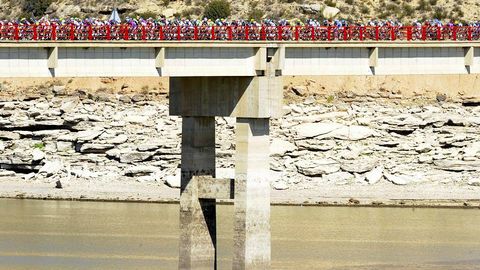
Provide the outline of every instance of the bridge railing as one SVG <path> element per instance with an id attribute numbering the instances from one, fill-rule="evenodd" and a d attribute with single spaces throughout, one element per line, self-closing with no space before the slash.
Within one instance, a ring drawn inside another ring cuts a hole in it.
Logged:
<path id="1" fill-rule="evenodd" d="M 129 40 L 136 41 L 262 41 L 317 41 L 321 42 L 338 41 L 428 41 L 440 41 L 444 40 L 457 41 L 471 41 L 480 40 L 480 27 L 466 26 L 404 26 L 400 27 L 394 26 L 351 26 L 343 27 L 321 26 L 167 26 L 149 25 L 133 27 L 127 24 L 110 25 L 104 26 L 65 24 L 59 25 L 55 24 L 45 25 L 12 25 L 0 25 L 0 41 L 83 41 L 94 40 L 113 41 L 118 40 L 125 41 Z"/>

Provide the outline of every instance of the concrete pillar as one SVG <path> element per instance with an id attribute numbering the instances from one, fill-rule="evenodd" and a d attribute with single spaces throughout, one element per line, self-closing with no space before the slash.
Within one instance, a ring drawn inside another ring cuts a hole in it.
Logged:
<path id="1" fill-rule="evenodd" d="M 271 256 L 270 211 L 269 153 L 269 119 L 265 118 L 254 119 L 252 118 L 237 118 L 236 133 L 236 150 L 234 212 L 234 247 L 233 270 L 256 269 L 269 269 Z"/>
<path id="2" fill-rule="evenodd" d="M 369 66 L 372 72 L 372 75 L 375 75 L 375 70 L 378 66 L 379 52 L 379 48 L 377 47 L 373 48 L 369 48 Z"/>
<path id="3" fill-rule="evenodd" d="M 182 129 L 181 178 L 180 209 L 180 246 L 179 269 L 203 269 L 207 270 L 216 269 L 216 216 L 215 199 L 199 199 L 199 194 L 198 179 L 194 176 L 206 176 L 215 177 L 215 117 L 183 117 Z"/>
<path id="4" fill-rule="evenodd" d="M 474 51 L 474 47 L 468 47 L 464 48 L 464 63 L 468 73 L 469 75 L 471 72 L 471 68 L 474 62 L 474 56 L 475 58 Z"/>
<path id="5" fill-rule="evenodd" d="M 55 77 L 55 69 L 59 68 L 58 67 L 58 47 L 48 47 L 47 50 L 47 66 L 49 70 L 52 77 Z"/>
<path id="6" fill-rule="evenodd" d="M 155 67 L 158 68 L 163 68 L 165 64 L 165 50 L 167 50 L 163 47 L 159 47 L 161 48 L 155 48 Z"/>

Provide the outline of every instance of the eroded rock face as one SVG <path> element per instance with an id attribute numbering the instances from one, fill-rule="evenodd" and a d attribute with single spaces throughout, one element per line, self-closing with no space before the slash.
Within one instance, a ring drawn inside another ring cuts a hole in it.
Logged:
<path id="1" fill-rule="evenodd" d="M 271 170 L 276 172 L 270 176 L 272 188 L 279 190 L 305 189 L 316 183 L 338 185 L 373 185 L 382 181 L 383 184 L 410 185 L 422 182 L 478 186 L 480 162 L 480 106 L 465 106 L 449 102 L 421 105 L 398 105 L 386 102 L 357 102 L 328 104 L 322 105 L 309 99 L 305 103 L 286 105 L 284 110 L 287 114 L 281 119 L 271 121 Z M 136 102 L 113 102 L 115 98 L 89 100 L 84 96 L 74 98 L 58 96 L 51 100 L 43 99 L 9 102 L 0 102 L 0 177 L 20 176 L 30 180 L 68 183 L 69 177 L 94 181 L 120 181 L 125 177 L 144 182 L 156 182 L 178 188 L 180 181 L 178 170 L 181 156 L 181 118 L 168 116 L 168 106 L 160 102 L 140 102 L 144 97 L 135 97 Z M 235 119 L 218 117 L 216 122 L 217 128 L 217 176 L 233 179 L 235 147 L 234 135 Z"/>

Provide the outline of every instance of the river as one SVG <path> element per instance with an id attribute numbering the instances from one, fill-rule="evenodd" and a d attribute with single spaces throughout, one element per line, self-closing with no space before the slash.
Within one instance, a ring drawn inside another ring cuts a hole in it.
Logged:
<path id="1" fill-rule="evenodd" d="M 476 269 L 480 269 L 480 210 L 452 209 L 371 208 L 327 207 L 276 207 L 272 207 L 272 269 Z M 178 205 L 167 204 L 115 203 L 93 202 L 7 200 L 0 200 L 0 269 L 176 269 L 178 258 Z M 233 206 L 218 206 L 218 243 L 219 269 L 231 269 Z"/>

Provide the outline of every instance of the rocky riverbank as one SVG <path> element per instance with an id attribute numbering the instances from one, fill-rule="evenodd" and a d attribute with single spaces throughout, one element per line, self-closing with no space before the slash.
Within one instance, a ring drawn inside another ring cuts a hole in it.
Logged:
<path id="1" fill-rule="evenodd" d="M 276 203 L 376 203 L 415 201 L 439 201 L 478 204 L 480 196 L 480 106 L 473 104 L 404 101 L 375 98 L 363 98 L 359 100 L 316 100 L 310 96 L 301 102 L 286 105 L 284 118 L 272 121 L 271 165 L 273 198 Z M 0 102 L 0 197 L 22 197 L 86 199 L 131 199 L 165 201 L 175 201 L 178 197 L 181 127 L 181 118 L 168 116 L 168 101 L 150 101 L 143 95 L 111 95 L 99 97 L 80 94 L 76 96 L 53 96 Z M 217 177 L 233 177 L 235 118 L 217 118 Z"/>

